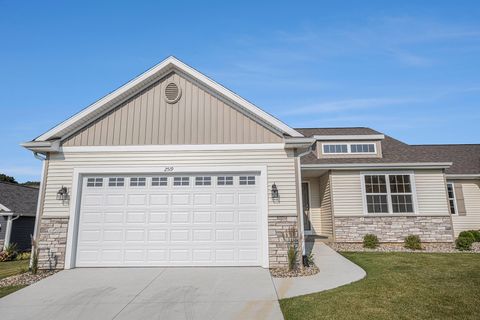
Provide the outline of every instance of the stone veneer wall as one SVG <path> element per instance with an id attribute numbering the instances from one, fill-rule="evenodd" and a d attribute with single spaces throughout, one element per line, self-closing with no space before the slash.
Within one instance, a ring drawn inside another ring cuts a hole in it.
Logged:
<path id="1" fill-rule="evenodd" d="M 451 242 L 454 240 L 451 219 L 449 216 L 403 216 L 359 217 L 355 216 L 343 217 L 334 217 L 335 233 L 335 241 L 340 242 L 362 242 L 365 234 L 374 234 L 378 237 L 380 242 L 403 242 L 405 237 L 409 235 L 418 235 L 423 242 Z"/>
<path id="2" fill-rule="evenodd" d="M 287 230 L 293 227 L 297 229 L 297 217 L 271 216 L 268 217 L 269 231 L 268 235 L 269 241 L 269 256 L 270 268 L 284 267 L 288 266 L 287 253 L 287 244 L 284 239 L 284 235 Z"/>
<path id="3" fill-rule="evenodd" d="M 65 257 L 67 238 L 68 222 L 69 218 L 58 218 L 42 217 L 40 226 L 38 242 L 39 253 L 38 266 L 39 269 L 64 269 Z"/>

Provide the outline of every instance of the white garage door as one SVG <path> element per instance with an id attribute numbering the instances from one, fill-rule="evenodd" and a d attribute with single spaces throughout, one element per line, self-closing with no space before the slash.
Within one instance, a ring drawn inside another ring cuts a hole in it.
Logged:
<path id="1" fill-rule="evenodd" d="M 256 173 L 215 175 L 206 174 L 158 175 L 137 175 L 87 176 L 83 177 L 76 255 L 76 266 L 166 266 L 170 265 L 183 266 L 262 266 L 263 254 L 262 215 L 261 194 L 259 184 L 259 177 Z"/>

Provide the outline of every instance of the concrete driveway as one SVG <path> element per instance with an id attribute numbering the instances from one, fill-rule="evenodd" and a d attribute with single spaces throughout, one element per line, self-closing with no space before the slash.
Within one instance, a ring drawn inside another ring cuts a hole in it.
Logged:
<path id="1" fill-rule="evenodd" d="M 16 319 L 140 319 L 283 319 L 270 273 L 267 269 L 253 267 L 203 268 L 87 268 L 62 271 L 48 278 L 14 293 L 0 300 L 0 316 L 1 320 Z"/>

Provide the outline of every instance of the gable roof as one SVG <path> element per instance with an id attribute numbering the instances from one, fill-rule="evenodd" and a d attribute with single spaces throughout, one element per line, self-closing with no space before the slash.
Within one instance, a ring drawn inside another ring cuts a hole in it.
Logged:
<path id="1" fill-rule="evenodd" d="M 9 209 L 9 211 L 18 214 L 32 216 L 36 216 L 37 201 L 39 192 L 39 188 L 25 186 L 17 184 L 5 182 L 0 182 L 0 204 Z"/>
<path id="2" fill-rule="evenodd" d="M 453 164 L 445 170 L 446 174 L 480 174 L 480 144 L 468 145 L 410 145 L 386 135 L 381 142 L 382 146 L 382 158 L 328 158 L 318 159 L 315 153 L 311 153 L 301 158 L 302 164 L 312 165 L 317 164 L 387 164 L 410 163 L 445 163 L 449 162 Z M 360 127 L 346 128 L 310 128 L 296 129 L 306 136 L 325 135 L 363 135 L 382 134 L 370 128 Z"/>
<path id="3" fill-rule="evenodd" d="M 156 81 L 170 72 L 175 71 L 179 72 L 191 77 L 200 83 L 213 90 L 227 100 L 236 105 L 246 112 L 250 114 L 261 122 L 269 125 L 284 134 L 294 137 L 303 137 L 300 133 L 290 127 L 278 119 L 259 108 L 206 76 L 193 68 L 180 61 L 174 57 L 170 56 L 155 66 L 99 100 L 63 122 L 33 140 L 36 141 L 46 141 L 54 139 L 60 139 L 84 126 L 126 100 L 134 94 Z"/>

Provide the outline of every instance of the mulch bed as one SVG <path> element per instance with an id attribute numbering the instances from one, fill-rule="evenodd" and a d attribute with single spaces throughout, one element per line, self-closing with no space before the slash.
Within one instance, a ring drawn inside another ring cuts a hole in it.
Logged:
<path id="1" fill-rule="evenodd" d="M 302 268 L 298 268 L 290 271 L 286 268 L 272 268 L 271 267 L 270 272 L 273 277 L 280 278 L 300 277 L 305 276 L 310 276 L 315 274 L 319 272 L 319 268 L 315 265 L 314 264 L 310 266 Z"/>
<path id="2" fill-rule="evenodd" d="M 480 243 L 472 243 L 472 251 L 460 251 L 455 248 L 455 244 L 451 243 L 422 243 L 422 250 L 413 250 L 405 248 L 403 243 L 385 243 L 381 244 L 378 248 L 374 249 L 370 249 L 364 248 L 362 243 L 327 243 L 333 249 L 340 252 L 406 252 L 449 253 L 480 253 Z"/>
<path id="3" fill-rule="evenodd" d="M 38 273 L 37 274 L 33 274 L 29 272 L 27 272 L 20 274 L 8 277 L 0 280 L 0 288 L 4 287 L 22 285 L 26 286 L 30 285 L 47 277 L 52 275 L 58 271 L 56 270 L 52 270 L 54 271 L 38 271 Z"/>

